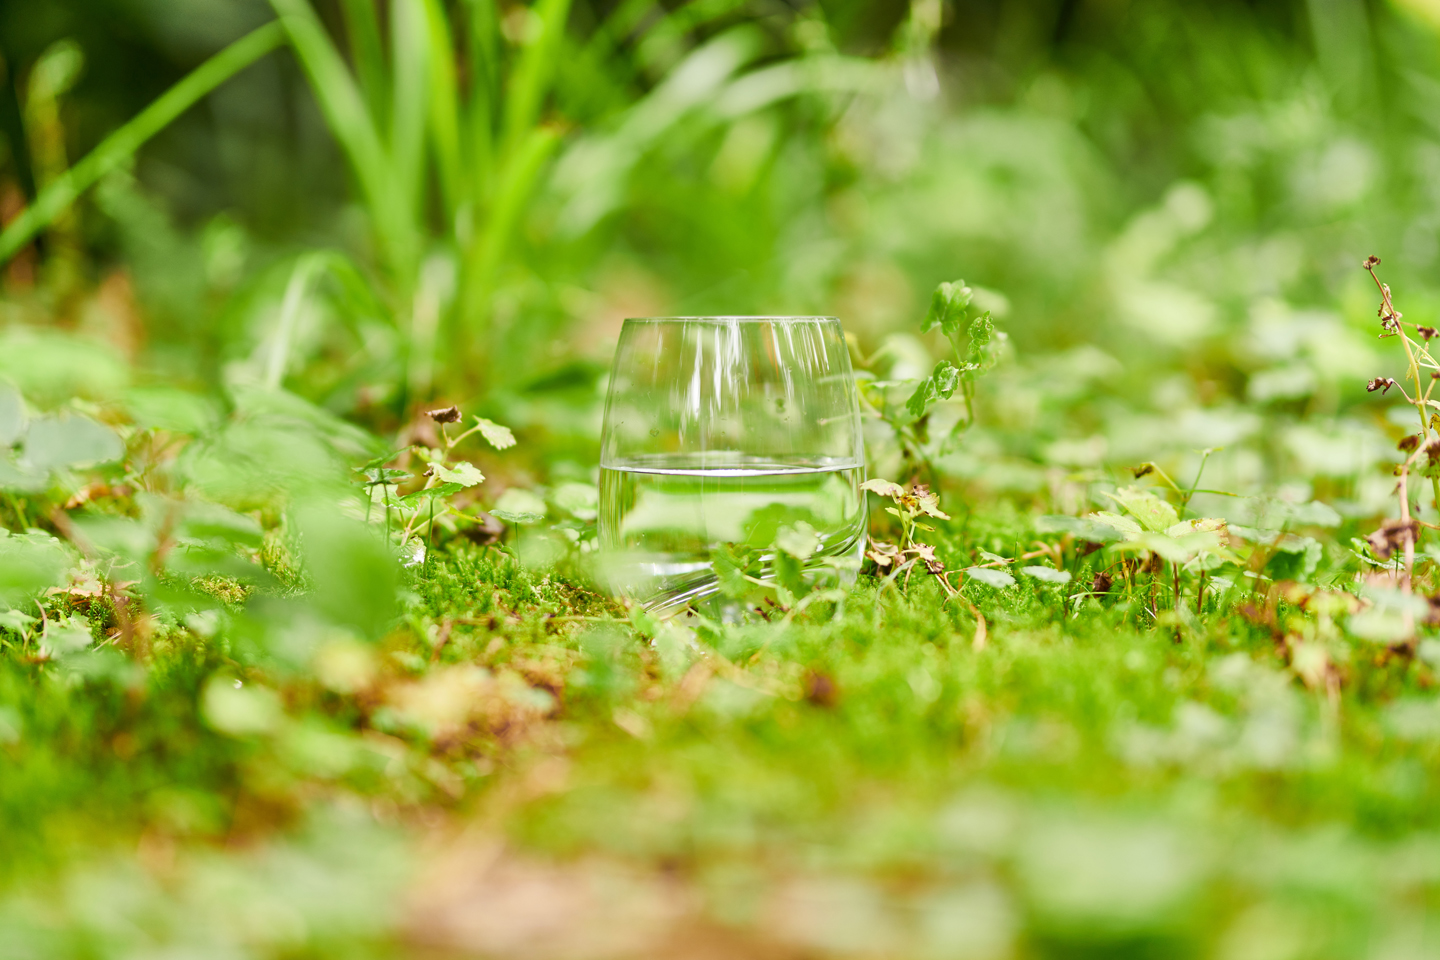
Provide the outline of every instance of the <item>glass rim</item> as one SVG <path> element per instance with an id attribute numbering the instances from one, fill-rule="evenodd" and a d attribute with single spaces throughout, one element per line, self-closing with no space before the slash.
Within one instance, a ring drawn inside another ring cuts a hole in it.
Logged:
<path id="1" fill-rule="evenodd" d="M 654 323 L 677 322 L 719 323 L 739 323 L 762 322 L 789 323 L 839 321 L 838 317 L 826 315 L 693 315 L 689 316 L 666 316 L 628 317 L 624 319 L 624 323 Z"/>

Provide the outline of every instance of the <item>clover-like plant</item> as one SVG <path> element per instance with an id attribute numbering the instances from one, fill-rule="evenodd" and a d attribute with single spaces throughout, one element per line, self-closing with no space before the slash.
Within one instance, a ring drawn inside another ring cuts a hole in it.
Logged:
<path id="1" fill-rule="evenodd" d="M 426 416 L 439 427 L 439 443 L 434 446 L 418 443 L 373 460 L 361 467 L 365 488 L 372 492 L 367 502 L 373 505 L 373 488 L 380 487 L 380 499 L 384 505 L 387 534 L 392 528 L 392 512 L 398 513 L 403 524 L 398 539 L 410 565 L 426 560 L 436 521 L 436 503 L 484 482 L 485 476 L 473 463 L 455 456 L 456 447 L 477 432 L 497 450 L 506 450 L 515 445 L 514 434 L 507 428 L 482 417 L 474 417 L 472 427 L 452 437 L 447 428 L 463 419 L 459 407 L 453 406 L 428 411 Z M 385 467 L 407 451 L 426 465 L 422 475 L 424 482 L 419 488 L 400 496 L 392 495 L 391 489 L 416 478 L 410 471 Z M 442 519 L 453 508 L 446 504 L 441 510 Z"/>
<path id="2" fill-rule="evenodd" d="M 920 518 L 950 520 L 950 516 L 940 509 L 938 496 L 925 484 L 914 484 L 908 489 L 892 481 L 878 478 L 865 481 L 860 488 L 893 500 L 893 506 L 885 507 L 885 512 L 897 518 L 901 525 L 901 545 L 872 540 L 866 555 L 878 568 L 894 577 L 904 570 L 907 583 L 915 565 L 920 562 L 937 578 L 948 596 L 956 596 L 957 592 L 947 579 L 945 564 L 935 554 L 934 545 L 915 540 L 916 531 L 934 532 L 935 528 Z"/>
<path id="3" fill-rule="evenodd" d="M 952 345 L 953 359 L 940 359 L 929 375 L 921 380 L 902 408 L 892 407 L 887 401 L 880 383 L 862 380 L 861 394 L 870 408 L 893 432 L 907 465 L 912 469 L 932 472 L 925 447 L 930 443 L 929 420 L 936 404 L 959 394 L 963 401 L 963 414 L 950 429 L 945 442 L 954 443 L 975 421 L 975 381 L 995 367 L 1006 335 L 995 327 L 990 311 L 979 311 L 973 303 L 974 291 L 962 280 L 940 283 L 933 293 L 928 311 L 920 325 L 922 335 L 938 328 Z M 858 364 L 864 370 L 873 360 L 856 357 Z"/>

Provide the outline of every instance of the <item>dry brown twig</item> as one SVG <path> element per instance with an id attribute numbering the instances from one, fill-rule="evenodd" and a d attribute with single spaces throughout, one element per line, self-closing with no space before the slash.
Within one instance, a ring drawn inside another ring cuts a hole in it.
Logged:
<path id="1" fill-rule="evenodd" d="M 1401 440 L 1400 449 L 1410 454 L 1396 469 L 1397 481 L 1396 490 L 1400 503 L 1399 520 L 1388 520 L 1366 538 L 1378 558 L 1387 561 L 1397 550 L 1403 554 L 1403 570 L 1398 577 L 1400 592 L 1409 595 L 1413 590 L 1415 551 L 1421 526 L 1435 527 L 1411 514 L 1409 475 L 1419 456 L 1425 455 L 1429 462 L 1424 473 L 1430 477 L 1436 505 L 1440 510 L 1440 448 L 1440 422 L 1428 413 L 1431 408 L 1440 409 L 1440 403 L 1432 398 L 1440 372 L 1440 366 L 1430 354 L 1427 343 L 1437 335 L 1436 328 L 1403 321 L 1403 314 L 1395 308 L 1390 287 L 1380 280 L 1375 268 L 1382 262 L 1372 254 L 1362 264 L 1375 283 L 1382 297 L 1378 313 L 1382 327 L 1381 339 L 1399 337 L 1406 354 L 1409 391 L 1392 377 L 1377 377 L 1368 382 L 1367 391 L 1386 393 L 1392 388 L 1398 389 L 1409 405 L 1415 406 L 1420 422 L 1420 433 Z M 1407 638 L 1414 635 L 1414 616 L 1407 606 L 1404 617 Z M 1430 371 L 1429 377 L 1422 378 L 1421 366 Z M 1407 328 L 1413 329 L 1416 339 L 1412 338 Z"/>

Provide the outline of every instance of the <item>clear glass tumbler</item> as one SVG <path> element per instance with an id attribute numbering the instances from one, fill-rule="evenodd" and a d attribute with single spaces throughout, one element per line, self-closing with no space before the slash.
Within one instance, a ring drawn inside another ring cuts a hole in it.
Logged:
<path id="1" fill-rule="evenodd" d="M 836 563 L 836 558 L 860 558 L 865 539 L 864 450 L 852 370 L 841 324 L 833 317 L 728 317 L 629 318 L 623 326 L 612 370 L 602 440 L 599 529 L 602 565 L 614 588 L 662 616 L 699 603 L 719 592 L 712 556 L 720 546 L 761 552 L 762 581 L 769 577 L 768 549 L 781 525 L 809 524 L 818 535 L 818 547 L 806 562 L 805 575 L 816 583 L 827 577 L 853 582 L 855 564 Z"/>

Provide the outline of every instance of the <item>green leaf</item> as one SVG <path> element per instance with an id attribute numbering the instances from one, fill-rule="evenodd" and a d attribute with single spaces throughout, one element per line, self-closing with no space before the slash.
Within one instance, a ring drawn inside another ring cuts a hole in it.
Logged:
<path id="1" fill-rule="evenodd" d="M 1037 533 L 1067 533 L 1079 539 L 1095 543 L 1109 542 L 1119 538 L 1121 531 L 1114 526 L 1091 517 L 1074 517 L 1063 515 L 1043 515 L 1036 519 L 1035 528 Z M 1135 532 L 1140 532 L 1137 525 Z"/>
<path id="2" fill-rule="evenodd" d="M 17 389 L 9 383 L 0 382 L 0 447 L 9 447 L 16 443 L 23 434 L 26 426 L 26 413 L 23 399 Z"/>
<path id="3" fill-rule="evenodd" d="M 388 485 L 395 485 L 411 479 L 413 475 L 409 471 L 390 468 L 370 468 L 363 471 L 365 478 L 365 486 Z"/>
<path id="4" fill-rule="evenodd" d="M 916 390 L 907 401 L 906 410 L 917 419 L 925 414 L 927 407 L 936 400 L 937 392 L 933 376 L 922 380 Z"/>
<path id="5" fill-rule="evenodd" d="M 820 537 L 817 530 L 811 525 L 802 520 L 792 525 L 781 526 L 775 538 L 774 545 L 780 551 L 799 561 L 808 560 L 820 547 Z"/>
<path id="6" fill-rule="evenodd" d="M 386 114 L 388 86 L 386 64 L 375 0 L 342 0 L 340 6 L 345 25 L 351 59 L 359 76 L 361 87 L 372 115 L 383 120 Z"/>
<path id="7" fill-rule="evenodd" d="M 966 576 L 978 582 L 997 589 L 1004 589 L 1013 586 L 1016 582 L 1014 577 L 1004 571 L 992 568 L 982 567 L 970 567 L 965 569 Z"/>
<path id="8" fill-rule="evenodd" d="M 933 294 L 929 309 L 921 325 L 921 333 L 928 332 L 939 325 L 946 337 L 952 337 L 959 332 L 966 316 L 966 309 L 970 304 L 972 292 L 962 279 L 952 282 L 944 282 L 938 285 Z"/>
<path id="9" fill-rule="evenodd" d="M 431 468 L 433 474 L 445 483 L 458 484 L 462 487 L 471 487 L 484 482 L 485 478 L 481 471 L 472 464 L 465 461 L 459 461 L 452 470 L 441 463 L 432 463 Z"/>
<path id="10" fill-rule="evenodd" d="M 953 395 L 959 384 L 963 370 L 948 361 L 942 360 L 937 364 L 932 373 L 931 377 L 937 397 L 941 399 L 948 399 Z"/>
<path id="11" fill-rule="evenodd" d="M 17 326 L 5 330 L 0 336 L 0 375 L 17 387 L 28 400 L 41 407 L 56 407 L 76 397 L 99 400 L 112 400 L 122 392 L 130 376 L 130 371 L 126 363 L 113 347 L 81 336 L 54 330 L 39 331 Z"/>
<path id="12" fill-rule="evenodd" d="M 512 487 L 506 490 L 488 512 L 505 521 L 518 524 L 532 524 L 544 519 L 548 511 L 546 504 L 539 496 L 527 490 Z"/>
<path id="13" fill-rule="evenodd" d="M 1331 506 L 1319 501 L 1312 501 L 1305 503 L 1288 506 L 1289 521 L 1298 525 L 1309 525 L 1325 527 L 1338 527 L 1342 521 L 1341 516 Z"/>
<path id="14" fill-rule="evenodd" d="M 80 652 L 90 647 L 94 639 L 88 625 L 82 618 L 67 618 L 51 623 L 45 630 L 41 646 L 46 655 L 54 659 L 61 659 Z"/>
<path id="15" fill-rule="evenodd" d="M 10 609 L 0 612 L 0 626 L 22 635 L 27 632 L 34 623 L 39 622 L 39 618 L 35 617 L 17 609 Z"/>
<path id="16" fill-rule="evenodd" d="M 505 89 L 506 99 L 503 121 L 502 154 L 510 156 L 518 155 L 521 139 L 535 128 L 543 103 L 552 83 L 563 52 L 563 44 L 571 0 L 540 0 L 525 10 L 533 17 L 536 27 L 524 43 Z"/>
<path id="17" fill-rule="evenodd" d="M 43 491 L 49 485 L 50 477 L 48 471 L 38 470 L 22 460 L 18 460 L 12 455 L 0 456 L 0 489 L 25 493 L 37 493 Z"/>
<path id="18" fill-rule="evenodd" d="M 1042 566 L 1026 566 L 1020 568 L 1020 572 L 1043 582 L 1058 585 L 1068 583 L 1072 578 L 1070 572 Z"/>
<path id="19" fill-rule="evenodd" d="M 72 528 L 76 536 L 76 541 L 84 545 L 88 551 L 97 551 L 102 554 L 116 556 L 135 563 L 142 563 L 154 554 L 157 544 L 155 532 L 142 522 L 127 517 L 101 514 L 74 518 Z"/>
<path id="20" fill-rule="evenodd" d="M 926 485 L 922 484 L 917 484 L 912 487 L 910 495 L 915 504 L 914 511 L 915 515 L 924 515 L 943 520 L 951 520 L 950 516 L 941 510 L 939 504 L 939 496 Z"/>
<path id="21" fill-rule="evenodd" d="M 556 488 L 552 497 L 554 503 L 580 520 L 587 522 L 595 520 L 598 515 L 599 492 L 597 487 L 592 484 L 576 482 L 567 482 Z"/>
<path id="22" fill-rule="evenodd" d="M 62 414 L 58 416 L 37 418 L 30 423 L 25 435 L 24 460 L 37 469 L 52 470 L 93 465 L 118 460 L 124 454 L 124 445 L 118 436 L 107 427 L 86 417 L 69 414 Z"/>
<path id="23" fill-rule="evenodd" d="M 455 46 L 442 0 L 423 0 L 429 52 L 428 91 L 430 135 L 443 195 L 447 203 L 447 216 L 453 220 L 470 194 L 470 187 L 475 181 L 466 177 L 473 172 L 465 170 L 463 121 Z"/>
<path id="24" fill-rule="evenodd" d="M 350 628 L 362 636 L 374 640 L 382 636 L 396 614 L 399 571 L 396 559 L 386 543 L 365 523 L 342 516 L 326 503 L 319 502 L 297 511 L 296 527 L 301 536 L 305 569 L 314 586 L 307 599 L 317 612 L 333 623 Z"/>
<path id="25" fill-rule="evenodd" d="M 202 501 L 190 501 L 184 505 L 182 518 L 176 530 L 178 536 L 199 540 L 217 540 L 225 543 L 252 548 L 260 548 L 263 538 L 263 528 L 255 518 L 237 512 L 221 505 Z"/>
<path id="26" fill-rule="evenodd" d="M 1106 538 L 1108 540 L 1122 539 L 1132 540 L 1140 536 L 1143 531 L 1139 523 L 1131 518 L 1122 516 L 1108 511 L 1100 511 L 1090 515 L 1086 518 L 1094 521 L 1109 528 L 1119 535 Z"/>
<path id="27" fill-rule="evenodd" d="M 234 737 L 244 737 L 272 732 L 279 727 L 284 718 L 284 711 L 278 694 L 267 688 L 251 684 L 244 684 L 230 676 L 219 673 L 208 681 L 201 696 L 201 712 L 209 726 L 218 731 Z"/>
<path id="28" fill-rule="evenodd" d="M 375 458 L 362 465 L 359 469 L 362 471 L 369 471 L 380 468 L 393 460 L 411 448 L 409 446 L 405 446 L 391 452 Z"/>
<path id="29" fill-rule="evenodd" d="M 196 436 L 212 431 L 220 422 L 220 414 L 215 403 L 207 398 L 188 391 L 167 387 L 146 387 L 127 390 L 124 399 L 125 407 L 136 424 L 145 428 L 156 428 Z"/>
<path id="30" fill-rule="evenodd" d="M 905 494 L 904 488 L 899 484 L 889 480 L 878 478 L 865 481 L 860 485 L 860 489 L 878 494 L 883 497 L 889 497 L 897 501 Z"/>
<path id="31" fill-rule="evenodd" d="M 788 607 L 794 606 L 798 598 L 810 592 L 804 576 L 804 560 L 781 550 L 775 554 L 772 563 L 773 580 L 776 587 L 777 598 L 782 605 Z"/>
<path id="32" fill-rule="evenodd" d="M 1163 531 L 1167 536 L 1176 537 L 1182 537 L 1193 533 L 1218 531 L 1226 526 L 1226 521 L 1219 518 L 1204 518 L 1200 519 L 1183 520 Z"/>
<path id="33" fill-rule="evenodd" d="M 1129 513 L 1147 530 L 1158 533 L 1162 533 L 1179 522 L 1179 516 L 1174 507 L 1140 487 L 1129 486 L 1105 495 L 1122 507 Z"/>
<path id="34" fill-rule="evenodd" d="M 412 503 L 427 499 L 443 498 L 459 492 L 466 488 L 458 483 L 448 482 L 432 487 L 424 488 L 405 495 L 399 498 L 400 503 Z"/>
<path id="35" fill-rule="evenodd" d="M 68 564 L 68 557 L 60 542 L 47 536 L 36 534 L 0 536 L 0 604 L 10 608 L 20 608 L 30 605 L 33 598 L 43 590 L 61 584 Z"/>
<path id="36" fill-rule="evenodd" d="M 743 599 L 754 590 L 755 585 L 745 578 L 747 573 L 758 573 L 758 565 L 753 551 L 746 550 L 734 544 L 723 544 L 712 552 L 711 566 L 716 575 L 722 595 L 730 599 Z"/>
<path id="37" fill-rule="evenodd" d="M 481 434 L 496 450 L 505 450 L 515 445 L 516 441 L 512 431 L 506 427 L 484 418 L 478 417 L 474 418 Z"/>

